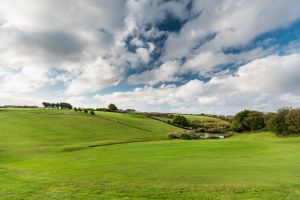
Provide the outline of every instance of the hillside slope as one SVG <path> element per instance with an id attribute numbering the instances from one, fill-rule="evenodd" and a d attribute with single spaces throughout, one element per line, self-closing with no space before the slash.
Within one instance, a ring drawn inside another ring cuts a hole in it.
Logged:
<path id="1" fill-rule="evenodd" d="M 59 148 L 63 149 L 67 148 L 73 149 L 90 146 L 94 146 L 115 143 L 121 143 L 135 141 L 143 141 L 167 139 L 167 133 L 173 131 L 178 130 L 178 128 L 165 123 L 136 114 L 127 114 L 100 112 L 96 112 L 94 116 L 80 112 L 64 110 L 30 109 L 2 109 L 0 112 L 1 137 L 0 144 L 0 149 L 15 151 L 24 151 L 30 149 L 38 150 Z"/>

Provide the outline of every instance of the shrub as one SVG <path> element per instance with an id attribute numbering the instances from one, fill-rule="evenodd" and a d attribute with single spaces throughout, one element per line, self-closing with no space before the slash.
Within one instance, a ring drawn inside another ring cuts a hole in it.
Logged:
<path id="1" fill-rule="evenodd" d="M 273 131 L 274 127 L 275 120 L 277 113 L 268 113 L 266 114 L 265 114 L 264 118 L 265 128 L 266 130 Z"/>
<path id="2" fill-rule="evenodd" d="M 185 133 L 183 133 L 180 135 L 180 139 L 188 140 L 192 139 L 192 138 L 191 134 Z"/>
<path id="3" fill-rule="evenodd" d="M 205 131 L 208 133 L 225 133 L 225 130 L 221 127 L 215 127 L 213 128 L 209 128 Z"/>
<path id="4" fill-rule="evenodd" d="M 178 126 L 183 127 L 187 127 L 189 126 L 189 122 L 188 121 L 184 116 L 178 115 L 173 118 L 172 123 Z"/>
<path id="5" fill-rule="evenodd" d="M 297 109 L 293 109 L 289 110 L 288 114 L 286 116 L 285 120 L 287 127 L 289 135 L 290 134 L 300 134 L 300 110 L 299 108 Z"/>
<path id="6" fill-rule="evenodd" d="M 264 117 L 263 113 L 257 111 L 245 110 L 236 114 L 233 120 L 232 125 L 232 129 L 237 132 L 250 131 L 262 129 L 264 126 Z"/>
<path id="7" fill-rule="evenodd" d="M 74 106 L 74 111 L 78 111 L 79 110 L 75 107 Z"/>
<path id="8" fill-rule="evenodd" d="M 200 133 L 204 133 L 207 132 L 206 129 L 207 128 L 197 128 L 196 131 Z"/>
<path id="9" fill-rule="evenodd" d="M 93 109 L 92 111 L 91 109 L 90 114 L 95 115 L 95 113 Z"/>
<path id="10" fill-rule="evenodd" d="M 84 113 L 87 114 L 88 112 L 88 110 L 86 109 L 84 109 Z"/>
<path id="11" fill-rule="evenodd" d="M 273 131 L 277 134 L 281 135 L 285 135 L 289 134 L 289 132 L 287 122 L 287 116 L 289 113 L 291 109 L 289 108 L 280 108 L 277 113 L 269 114 L 265 117 L 266 125 L 268 130 Z"/>

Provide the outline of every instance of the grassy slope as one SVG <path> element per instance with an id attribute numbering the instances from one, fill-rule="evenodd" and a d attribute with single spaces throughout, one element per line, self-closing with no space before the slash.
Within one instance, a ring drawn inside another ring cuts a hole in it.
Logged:
<path id="1" fill-rule="evenodd" d="M 84 124 L 94 120 L 92 116 L 74 116 L 64 112 L 52 119 L 52 115 L 58 112 L 46 111 L 34 111 L 32 113 L 11 111 L 6 113 L 0 112 L 0 120 L 1 130 L 0 151 L 0 198 L 23 199 L 73 199 L 134 199 L 244 199 L 300 199 L 300 138 L 277 138 L 271 133 L 244 134 L 224 140 L 186 141 L 155 141 L 110 145 L 70 152 L 57 151 L 57 146 L 81 143 L 90 143 L 94 140 L 116 140 L 129 141 L 131 131 L 135 139 L 157 139 L 166 137 L 162 128 L 173 129 L 165 124 L 139 116 L 122 115 L 111 113 L 97 113 L 95 125 L 89 130 L 95 134 L 85 133 L 90 126 L 80 129 Z M 126 126 L 127 134 L 122 135 L 112 127 L 119 126 L 110 121 L 121 120 L 125 123 L 130 123 L 139 119 L 139 128 L 154 130 L 153 133 L 143 132 L 144 137 L 135 134 L 136 128 Z M 46 124 L 41 125 L 43 117 L 51 118 L 53 122 L 63 117 L 65 129 L 57 128 L 53 130 Z M 110 128 L 101 126 L 98 121 L 105 120 L 114 124 Z M 108 129 L 108 136 L 103 136 L 98 130 L 98 124 L 104 130 Z M 34 125 L 29 122 L 30 118 L 40 126 Z M 12 138 L 11 133 L 20 137 Z M 37 122 L 36 114 L 41 116 Z M 51 138 L 58 134 L 58 139 Z M 43 137 L 33 132 L 39 132 Z M 114 134 L 120 134 L 116 139 Z M 82 124 L 74 127 L 78 123 Z"/>
<path id="2" fill-rule="evenodd" d="M 135 141 L 167 139 L 166 133 L 179 129 L 161 122 L 144 117 L 140 115 L 97 112 L 95 116 L 88 115 L 83 113 L 73 111 L 53 110 L 36 109 L 30 110 L 18 110 L 1 110 L 0 113 L 1 132 L 0 149 L 3 148 L 13 150 L 44 149 L 48 147 L 54 149 L 53 147 L 68 147 L 68 145 L 85 146 Z"/>
<path id="3" fill-rule="evenodd" d="M 184 116 L 188 119 L 191 120 L 206 121 L 221 121 L 225 122 L 226 121 L 217 118 L 208 116 L 197 115 L 183 114 L 179 114 L 183 116 Z M 162 117 L 154 116 L 152 117 L 163 121 L 173 120 L 171 119 L 173 118 Z M 178 114 L 173 114 L 174 116 Z"/>

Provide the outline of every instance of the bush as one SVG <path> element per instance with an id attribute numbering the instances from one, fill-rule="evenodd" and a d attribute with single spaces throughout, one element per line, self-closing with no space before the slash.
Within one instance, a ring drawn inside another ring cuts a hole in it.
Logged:
<path id="1" fill-rule="evenodd" d="M 266 115 L 265 113 L 264 120 L 265 126 L 265 130 L 272 131 L 273 131 L 274 127 L 274 124 L 277 113 L 267 113 Z"/>
<path id="2" fill-rule="evenodd" d="M 215 127 L 213 128 L 209 128 L 205 131 L 208 133 L 225 133 L 225 130 L 221 127 Z"/>
<path id="3" fill-rule="evenodd" d="M 75 107 L 74 106 L 74 111 L 78 111 L 79 110 Z"/>
<path id="4" fill-rule="evenodd" d="M 188 140 L 192 139 L 192 138 L 191 134 L 185 133 L 183 133 L 180 135 L 180 139 Z"/>
<path id="5" fill-rule="evenodd" d="M 84 113 L 87 114 L 88 112 L 88 110 L 86 109 L 84 109 Z"/>
<path id="6" fill-rule="evenodd" d="M 285 119 L 286 121 L 285 120 L 287 127 L 289 135 L 290 134 L 294 134 L 298 135 L 299 134 L 300 136 L 300 109 L 298 108 L 299 109 L 295 109 L 289 110 L 288 114 L 287 114 Z"/>
<path id="7" fill-rule="evenodd" d="M 200 133 L 204 133 L 207 132 L 206 129 L 207 128 L 197 128 L 196 131 Z"/>
<path id="8" fill-rule="evenodd" d="M 232 129 L 237 132 L 250 131 L 258 130 L 264 128 L 264 117 L 263 113 L 257 111 L 245 110 L 236 114 L 233 120 L 232 125 Z"/>
<path id="9" fill-rule="evenodd" d="M 174 117 L 172 121 L 172 123 L 180 127 L 187 127 L 189 126 L 189 122 L 184 116 L 178 115 Z"/>
<path id="10" fill-rule="evenodd" d="M 264 120 L 265 120 L 267 130 L 273 131 L 277 134 L 281 135 L 285 135 L 289 134 L 288 126 L 287 121 L 287 116 L 289 113 L 291 109 L 289 108 L 280 108 L 277 113 L 269 113 L 266 115 Z"/>
<path id="11" fill-rule="evenodd" d="M 91 110 L 90 113 L 91 115 L 95 115 L 95 114 L 94 110 Z"/>

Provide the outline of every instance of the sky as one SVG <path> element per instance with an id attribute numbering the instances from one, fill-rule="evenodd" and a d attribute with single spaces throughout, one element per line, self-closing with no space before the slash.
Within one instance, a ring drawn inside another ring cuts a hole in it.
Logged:
<path id="1" fill-rule="evenodd" d="M 131 108 L 141 111 L 192 113 L 233 114 L 243 109 L 252 109 L 266 112 L 274 111 L 283 106 L 300 107 L 300 0 L 198 0 L 109 0 L 105 1 L 95 0 L 0 0 L 0 105 L 12 104 L 25 105 L 41 105 L 42 101 L 55 102 L 68 102 L 78 107 L 105 107 L 111 102 L 123 109 Z"/>

